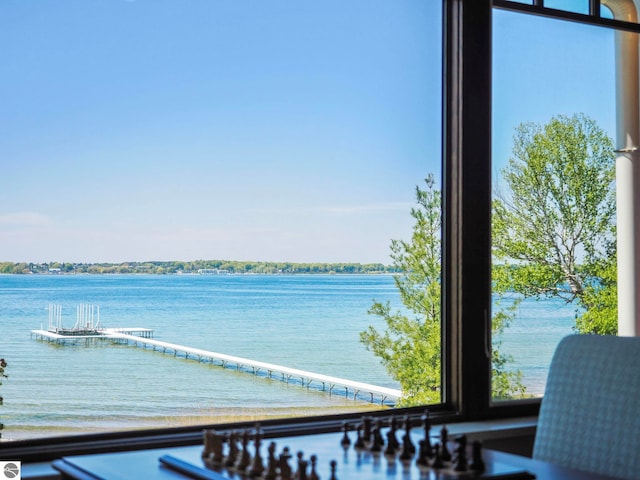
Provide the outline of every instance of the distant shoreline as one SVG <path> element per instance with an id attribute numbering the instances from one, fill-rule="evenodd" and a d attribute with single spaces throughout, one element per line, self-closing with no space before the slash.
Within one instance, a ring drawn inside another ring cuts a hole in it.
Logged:
<path id="1" fill-rule="evenodd" d="M 19 262 L 0 262 L 0 274 L 21 274 L 58 275 L 81 274 L 149 274 L 166 275 L 170 274 L 187 275 L 229 275 L 246 274 L 279 275 L 312 274 L 393 274 L 398 272 L 396 267 L 379 263 L 320 263 L 268 262 L 219 260 L 197 260 L 195 261 L 159 261 L 108 263 L 82 263 L 60 262 L 35 263 Z"/>

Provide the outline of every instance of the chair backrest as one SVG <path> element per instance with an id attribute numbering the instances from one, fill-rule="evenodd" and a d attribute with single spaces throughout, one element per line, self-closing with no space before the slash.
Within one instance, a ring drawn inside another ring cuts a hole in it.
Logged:
<path id="1" fill-rule="evenodd" d="M 550 368 L 545 393 L 541 405 L 533 453 L 534 458 L 573 468 L 626 479 L 640 479 L 640 338 L 586 335 L 571 335 L 562 340 L 555 351 Z"/>

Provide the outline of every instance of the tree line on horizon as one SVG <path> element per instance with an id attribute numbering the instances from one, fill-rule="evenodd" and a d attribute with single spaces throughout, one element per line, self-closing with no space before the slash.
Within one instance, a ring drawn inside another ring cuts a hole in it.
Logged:
<path id="1" fill-rule="evenodd" d="M 194 261 L 159 261 L 137 262 L 107 263 L 82 263 L 60 262 L 31 263 L 23 262 L 0 262 L 0 274 L 48 274 L 52 273 L 69 274 L 196 274 L 203 270 L 232 274 L 380 274 L 397 273 L 397 268 L 379 263 L 305 263 L 283 262 L 232 261 L 226 260 L 198 260 Z"/>

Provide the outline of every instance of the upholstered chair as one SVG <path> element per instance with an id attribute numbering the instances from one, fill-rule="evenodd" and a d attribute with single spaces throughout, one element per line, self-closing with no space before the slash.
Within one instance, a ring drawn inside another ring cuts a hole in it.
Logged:
<path id="1" fill-rule="evenodd" d="M 541 405 L 533 452 L 534 458 L 577 469 L 627 479 L 640 479 L 640 338 L 587 335 L 570 335 L 560 342 L 554 354 L 548 376 L 545 393 Z"/>

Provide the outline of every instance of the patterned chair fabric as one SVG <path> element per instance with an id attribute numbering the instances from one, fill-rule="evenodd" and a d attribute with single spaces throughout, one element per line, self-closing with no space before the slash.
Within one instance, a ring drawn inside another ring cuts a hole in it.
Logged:
<path id="1" fill-rule="evenodd" d="M 533 453 L 534 458 L 577 469 L 627 479 L 640 479 L 640 338 L 585 335 L 571 335 L 562 340 L 555 351 L 550 368 L 544 397 L 541 405 Z"/>

